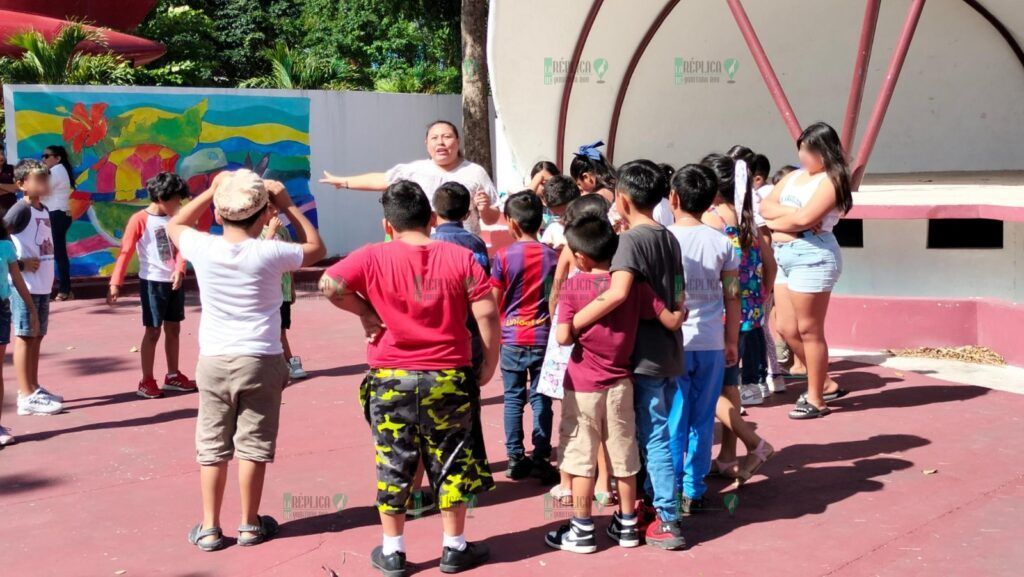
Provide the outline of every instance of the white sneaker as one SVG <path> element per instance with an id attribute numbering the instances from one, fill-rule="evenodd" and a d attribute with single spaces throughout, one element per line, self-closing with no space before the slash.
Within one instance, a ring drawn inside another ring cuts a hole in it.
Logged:
<path id="1" fill-rule="evenodd" d="M 741 405 L 746 406 L 761 405 L 765 401 L 759 385 L 755 384 L 741 384 L 739 388 L 740 392 Z"/>
<path id="2" fill-rule="evenodd" d="M 0 426 L 0 447 L 10 445 L 16 443 L 15 437 L 11 434 L 11 430 L 3 426 Z"/>
<path id="3" fill-rule="evenodd" d="M 769 374 L 767 377 L 767 383 L 769 390 L 773 393 L 784 393 L 786 390 L 786 383 L 784 375 L 773 375 Z"/>
<path id="4" fill-rule="evenodd" d="M 772 392 L 769 388 L 767 382 L 759 382 L 758 385 L 763 399 L 770 399 Z"/>
<path id="5" fill-rule="evenodd" d="M 308 373 L 303 369 L 301 359 L 299 356 L 294 356 L 289 359 L 288 363 L 290 378 L 293 379 L 303 379 L 308 377 Z"/>
<path id="6" fill-rule="evenodd" d="M 59 403 L 64 403 L 64 397 L 60 395 L 51 392 L 42 386 L 38 386 L 38 391 L 47 396 L 53 399 Z"/>
<path id="7" fill-rule="evenodd" d="M 18 396 L 17 405 L 17 414 L 22 416 L 27 415 L 53 415 L 59 413 L 63 410 L 62 404 L 51 397 L 38 390 L 27 397 Z"/>

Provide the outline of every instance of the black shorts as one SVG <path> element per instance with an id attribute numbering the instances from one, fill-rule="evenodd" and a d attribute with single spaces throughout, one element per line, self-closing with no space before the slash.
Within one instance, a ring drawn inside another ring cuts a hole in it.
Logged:
<path id="1" fill-rule="evenodd" d="M 292 303 L 288 301 L 283 301 L 280 310 L 281 322 L 281 326 L 282 330 L 290 330 L 291 324 L 291 309 Z"/>
<path id="2" fill-rule="evenodd" d="M 164 322 L 181 322 L 185 319 L 184 310 L 185 302 L 183 290 L 172 290 L 172 282 L 150 281 L 139 278 L 140 299 L 142 304 L 142 313 L 143 323 L 145 327 L 160 328 Z"/>

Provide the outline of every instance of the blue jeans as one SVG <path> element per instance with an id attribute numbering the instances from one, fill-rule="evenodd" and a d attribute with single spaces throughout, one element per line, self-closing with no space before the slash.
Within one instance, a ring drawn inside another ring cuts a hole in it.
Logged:
<path id="1" fill-rule="evenodd" d="M 677 386 L 669 418 L 671 435 L 670 443 L 677 484 L 688 498 L 697 499 L 703 496 L 707 489 L 704 479 L 710 471 L 715 412 L 717 401 L 721 392 L 725 365 L 725 351 L 685 351 L 685 373 L 677 379 Z"/>
<path id="2" fill-rule="evenodd" d="M 638 442 L 645 472 L 644 491 L 653 497 L 653 505 L 663 521 L 676 521 L 679 515 L 679 499 L 676 489 L 670 441 L 669 417 L 675 389 L 675 379 L 635 374 L 634 397 Z"/>
<path id="3" fill-rule="evenodd" d="M 526 404 L 528 400 L 533 414 L 533 430 L 532 434 L 533 456 L 539 459 L 548 459 L 552 453 L 551 444 L 553 412 L 551 398 L 538 392 L 537 387 L 544 359 L 546 346 L 532 346 L 502 345 L 500 365 L 504 387 L 504 425 L 506 437 L 506 450 L 509 458 L 521 458 L 525 455 L 523 418 Z"/>

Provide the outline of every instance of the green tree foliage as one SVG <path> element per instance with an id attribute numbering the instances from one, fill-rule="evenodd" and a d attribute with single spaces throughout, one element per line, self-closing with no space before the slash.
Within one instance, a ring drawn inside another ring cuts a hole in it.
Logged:
<path id="1" fill-rule="evenodd" d="M 38 84 L 129 84 L 133 81 L 133 70 L 127 61 L 115 55 L 109 54 L 94 55 L 81 52 L 78 46 L 85 41 L 103 45 L 105 41 L 101 31 L 88 29 L 80 24 L 73 23 L 63 27 L 51 41 L 47 41 L 41 33 L 35 31 L 23 32 L 10 37 L 7 43 L 24 51 L 19 57 L 0 57 L 0 81 L 7 83 Z"/>
<path id="2" fill-rule="evenodd" d="M 353 75 L 345 62 L 335 58 L 321 57 L 309 51 L 293 51 L 283 42 L 279 42 L 264 53 L 271 66 L 270 74 L 241 82 L 242 88 L 321 89 L 350 90 L 358 87 L 352 82 Z"/>
<path id="3" fill-rule="evenodd" d="M 372 90 L 400 92 L 459 93 L 461 86 L 461 48 L 459 32 L 460 0 L 161 0 L 154 11 L 140 27 L 137 34 L 166 44 L 168 54 L 140 71 L 140 82 L 162 85 L 283 86 L 288 83 L 305 88 Z M 279 43 L 291 48 L 279 58 L 274 55 Z"/>

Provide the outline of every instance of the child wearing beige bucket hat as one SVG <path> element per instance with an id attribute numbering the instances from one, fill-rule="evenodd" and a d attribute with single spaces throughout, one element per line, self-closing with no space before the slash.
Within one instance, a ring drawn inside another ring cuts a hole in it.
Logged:
<path id="1" fill-rule="evenodd" d="M 167 233 L 196 271 L 202 308 L 199 332 L 200 356 L 195 374 L 200 396 L 196 433 L 197 460 L 201 466 L 203 521 L 192 528 L 187 539 L 203 551 L 214 551 L 225 546 L 219 518 L 228 465 L 233 456 L 239 457 L 239 482 L 242 498 L 238 545 L 256 545 L 276 535 L 278 524 L 272 517 L 258 515 L 266 464 L 274 460 L 282 390 L 289 378 L 280 340 L 281 275 L 321 260 L 326 251 L 314 225 L 295 207 L 281 182 L 264 180 L 248 169 L 218 174 L 209 189 L 186 205 L 167 225 Z M 271 217 L 270 202 L 296 226 L 298 243 L 284 243 L 258 238 Z M 223 225 L 223 235 L 217 236 L 195 230 L 195 223 L 213 202 L 217 221 Z"/>

